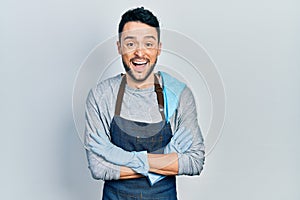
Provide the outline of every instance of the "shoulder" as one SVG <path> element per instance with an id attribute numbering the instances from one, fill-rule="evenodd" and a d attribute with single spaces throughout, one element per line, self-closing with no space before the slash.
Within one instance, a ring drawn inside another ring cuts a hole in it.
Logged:
<path id="1" fill-rule="evenodd" d="M 194 98 L 193 94 L 191 90 L 187 85 L 183 90 L 180 97 L 182 99 L 190 99 L 188 100 L 194 99 Z"/>
<path id="2" fill-rule="evenodd" d="M 92 93 L 96 101 L 101 101 L 101 100 L 109 98 L 115 95 L 118 91 L 121 80 L 121 74 L 117 74 L 119 75 L 116 75 L 107 79 L 101 81 L 97 83 L 97 85 L 93 88 L 91 89 L 90 94 Z"/>
<path id="3" fill-rule="evenodd" d="M 183 89 L 183 90 L 180 96 L 179 100 L 179 104 L 178 108 L 181 110 L 186 110 L 184 111 L 191 110 L 192 110 L 196 108 L 196 103 L 194 95 L 191 89 L 187 86 Z"/>
<path id="4" fill-rule="evenodd" d="M 105 92 L 110 91 L 114 90 L 114 89 L 119 87 L 121 80 L 121 74 L 117 74 L 119 75 L 116 75 L 107 79 L 103 80 L 100 82 L 98 82 L 95 88 L 95 91 L 101 93 L 107 93 Z"/>

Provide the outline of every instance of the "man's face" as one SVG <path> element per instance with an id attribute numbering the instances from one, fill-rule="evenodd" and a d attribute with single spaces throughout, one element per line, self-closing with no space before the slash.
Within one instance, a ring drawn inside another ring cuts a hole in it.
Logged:
<path id="1" fill-rule="evenodd" d="M 157 58 L 160 54 L 161 50 L 161 44 L 158 40 L 158 34 L 156 28 L 150 26 L 146 24 L 139 22 L 127 22 L 124 26 L 123 31 L 121 34 L 120 41 L 117 42 L 119 54 L 121 54 L 123 63 L 126 71 L 129 76 L 136 82 L 142 82 L 146 80 L 152 72 L 156 64 Z"/>

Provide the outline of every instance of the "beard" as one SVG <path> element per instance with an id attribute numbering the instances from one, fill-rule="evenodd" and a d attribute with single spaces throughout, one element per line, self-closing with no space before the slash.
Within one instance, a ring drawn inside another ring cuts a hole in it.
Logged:
<path id="1" fill-rule="evenodd" d="M 153 71 L 155 67 L 157 62 L 157 57 L 155 61 L 152 65 L 151 64 L 149 70 L 148 68 L 144 77 L 137 77 L 132 71 L 128 65 L 124 62 L 123 58 L 122 57 L 122 62 L 125 70 L 128 75 L 136 82 L 140 83 L 145 81 L 150 75 Z"/>

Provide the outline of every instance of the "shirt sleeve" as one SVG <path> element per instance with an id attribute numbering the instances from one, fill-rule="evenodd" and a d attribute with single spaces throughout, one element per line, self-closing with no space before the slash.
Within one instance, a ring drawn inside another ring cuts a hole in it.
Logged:
<path id="1" fill-rule="evenodd" d="M 188 87 L 185 87 L 180 97 L 179 104 L 177 112 L 177 116 L 175 116 L 176 120 L 175 124 L 176 124 L 175 128 L 176 130 L 181 127 L 189 128 L 193 136 L 193 141 L 191 146 L 189 150 L 182 154 L 178 154 L 179 171 L 178 172 L 179 175 L 199 175 L 203 168 L 205 157 L 204 141 L 198 122 L 197 115 L 197 111 L 194 97 L 191 91 Z"/>
<path id="2" fill-rule="evenodd" d="M 101 100 L 100 95 L 97 95 L 96 88 L 90 91 L 86 101 L 86 107 L 85 118 L 86 116 L 85 125 L 85 138 L 84 142 L 86 147 L 91 139 L 89 134 L 94 133 L 98 130 L 100 133 L 109 135 L 109 130 L 110 120 L 108 120 L 99 107 L 101 104 Z M 101 157 L 95 154 L 86 148 L 86 153 L 88 162 L 88 166 L 94 179 L 109 180 L 114 180 L 119 179 L 120 175 L 120 167 L 109 162 L 108 162 Z"/>

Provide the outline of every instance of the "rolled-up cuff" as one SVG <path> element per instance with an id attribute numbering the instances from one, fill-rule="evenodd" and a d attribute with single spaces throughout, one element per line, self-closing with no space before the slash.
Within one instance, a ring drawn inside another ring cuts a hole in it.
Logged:
<path id="1" fill-rule="evenodd" d="M 147 151 L 141 151 L 139 152 L 134 152 L 135 156 L 134 154 L 134 161 L 136 164 L 137 165 L 132 168 L 132 169 L 138 173 L 139 173 L 145 176 L 148 176 L 148 174 L 150 167 L 149 167 Z"/>

